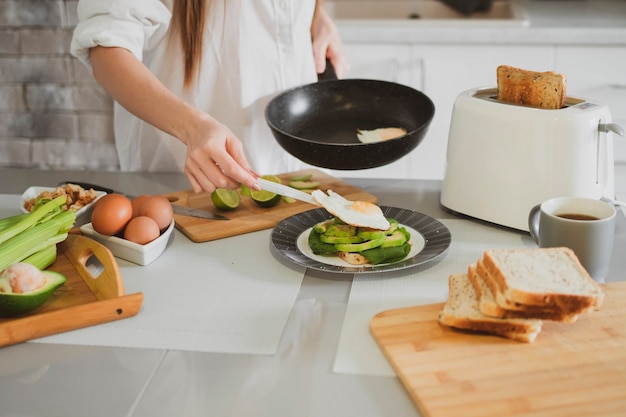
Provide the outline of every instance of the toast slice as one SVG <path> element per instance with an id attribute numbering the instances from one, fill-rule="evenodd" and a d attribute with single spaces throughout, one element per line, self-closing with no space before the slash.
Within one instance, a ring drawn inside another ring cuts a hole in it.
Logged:
<path id="1" fill-rule="evenodd" d="M 497 98 L 500 101 L 546 109 L 560 109 L 564 107 L 566 98 L 567 82 L 566 77 L 562 74 L 550 71 L 544 72 L 531 71 L 506 65 L 497 66 L 497 85 L 498 89 Z"/>
<path id="2" fill-rule="evenodd" d="M 471 265 L 468 269 L 468 275 L 476 291 L 479 298 L 479 308 L 483 314 L 494 317 L 509 318 L 530 318 L 562 322 L 575 322 L 578 318 L 578 314 L 565 313 L 559 310 L 540 306 L 529 306 L 517 303 L 510 303 L 501 293 L 499 288 L 484 266 L 482 259 L 476 263 Z"/>
<path id="3" fill-rule="evenodd" d="M 542 328 L 542 321 L 535 319 L 501 318 L 486 316 L 479 310 L 479 301 L 467 274 L 452 274 L 449 278 L 449 294 L 447 300 L 439 314 L 438 320 L 441 324 L 459 329 L 490 334 L 528 343 L 533 343 Z"/>
<path id="4" fill-rule="evenodd" d="M 341 252 L 337 252 L 337 256 L 341 259 L 351 264 L 356 265 L 364 265 L 369 263 L 369 260 L 364 256 L 359 253 L 352 252 L 348 252 L 340 251 Z"/>
<path id="5" fill-rule="evenodd" d="M 499 292 L 509 305 L 539 306 L 570 315 L 583 313 L 601 305 L 603 300 L 603 291 L 587 272 L 571 249 L 563 247 L 556 248 L 496 249 L 486 250 L 481 260 L 488 275 L 497 286 Z"/>

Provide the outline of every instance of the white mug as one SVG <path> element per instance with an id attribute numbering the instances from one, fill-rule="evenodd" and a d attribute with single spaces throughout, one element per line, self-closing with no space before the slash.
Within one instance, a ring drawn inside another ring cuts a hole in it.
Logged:
<path id="1" fill-rule="evenodd" d="M 580 197 L 561 197 L 548 200 L 532 208 L 530 212 L 528 221 L 530 233 L 533 238 L 540 247 L 554 247 L 563 246 L 571 248 L 587 271 L 595 280 L 601 281 L 607 276 L 613 246 L 616 220 L 616 211 L 614 206 L 604 201 Z"/>

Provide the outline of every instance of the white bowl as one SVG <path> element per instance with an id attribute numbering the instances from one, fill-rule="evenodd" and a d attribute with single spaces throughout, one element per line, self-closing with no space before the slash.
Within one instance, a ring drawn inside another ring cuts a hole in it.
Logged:
<path id="1" fill-rule="evenodd" d="M 55 191 L 56 187 L 30 186 L 22 195 L 20 201 L 20 210 L 24 213 L 28 213 L 28 210 L 25 209 L 25 203 L 29 200 L 38 196 L 45 191 Z M 106 192 L 100 191 L 95 191 L 96 199 L 90 203 L 86 205 L 76 212 L 77 217 L 81 215 L 91 209 L 97 200 L 106 195 Z"/>
<path id="2" fill-rule="evenodd" d="M 157 239 L 144 245 L 142 245 L 114 236 L 109 236 L 100 234 L 93 229 L 92 223 L 88 223 L 80 227 L 80 231 L 85 235 L 97 241 L 107 247 L 114 256 L 141 265 L 146 265 L 152 262 L 156 259 L 164 252 L 166 248 L 175 225 L 175 221 L 173 219 L 170 225 Z"/>

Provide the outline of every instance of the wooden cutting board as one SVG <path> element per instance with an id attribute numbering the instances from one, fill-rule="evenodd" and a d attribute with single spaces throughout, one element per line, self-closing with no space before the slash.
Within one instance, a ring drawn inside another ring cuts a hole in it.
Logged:
<path id="1" fill-rule="evenodd" d="M 390 310 L 379 313 L 369 322 L 372 334 L 424 417 L 520 416 L 563 417 L 626 416 L 626 282 L 603 284 L 606 296 L 601 310 L 584 316 L 574 323 L 544 322 L 542 330 L 532 345 L 492 336 L 464 333 L 439 325 L 436 317 L 444 304 L 435 304 Z"/>
<path id="2" fill-rule="evenodd" d="M 215 208 L 212 202 L 210 193 L 195 193 L 191 190 L 164 194 L 172 203 L 190 207 L 202 209 L 228 217 L 231 220 L 215 220 L 198 218 L 174 214 L 176 227 L 190 239 L 195 242 L 204 242 L 266 229 L 272 228 L 285 219 L 295 214 L 314 209 L 313 205 L 298 201 L 291 203 L 280 202 L 277 206 L 269 208 L 263 208 L 256 205 L 249 196 L 241 196 L 241 202 L 239 207 L 232 211 L 221 211 Z M 291 177 L 312 174 L 311 180 L 320 182 L 319 188 L 323 190 L 331 189 L 349 200 L 357 200 L 377 203 L 376 197 L 356 187 L 316 169 L 311 169 L 277 175 L 286 185 Z"/>
<path id="3" fill-rule="evenodd" d="M 57 289 L 49 300 L 38 308 L 24 315 L 8 318 L 0 318 L 0 347 L 14 344 L 37 338 L 126 318 L 138 314 L 143 300 L 143 293 L 125 294 L 125 289 L 118 265 L 114 257 L 106 247 L 96 241 L 80 235 L 70 234 L 66 240 L 58 245 L 57 259 L 48 269 L 64 274 L 67 279 L 66 283 Z"/>

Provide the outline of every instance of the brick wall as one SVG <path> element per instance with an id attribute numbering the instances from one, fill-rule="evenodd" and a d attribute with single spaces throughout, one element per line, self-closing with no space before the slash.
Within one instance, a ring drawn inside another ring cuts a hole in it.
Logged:
<path id="1" fill-rule="evenodd" d="M 90 72 L 69 53 L 72 30 L 77 21 L 76 12 L 77 0 L 0 0 L 0 167 L 52 169 L 92 169 L 115 170 L 119 168 L 113 140 L 112 100 L 95 82 Z"/>

